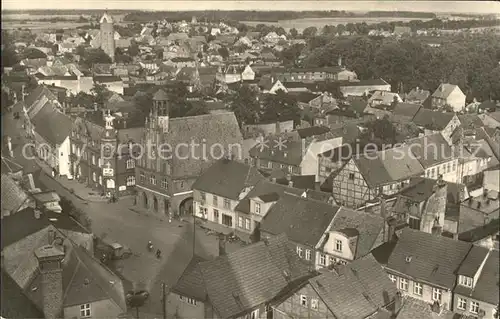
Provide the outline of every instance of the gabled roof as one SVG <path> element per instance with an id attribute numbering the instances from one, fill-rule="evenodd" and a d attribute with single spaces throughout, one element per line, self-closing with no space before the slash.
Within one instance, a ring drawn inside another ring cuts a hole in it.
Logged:
<path id="1" fill-rule="evenodd" d="M 206 150 L 211 150 L 213 145 L 223 145 L 222 155 L 228 155 L 237 149 L 234 145 L 242 145 L 242 135 L 237 121 L 233 112 L 219 112 L 203 115 L 175 118 L 171 118 L 169 122 L 169 131 L 162 136 L 163 141 L 167 142 L 174 149 L 181 143 L 187 145 L 194 143 L 206 146 Z M 198 176 L 212 164 L 216 158 L 221 158 L 220 147 L 213 147 L 213 154 L 206 153 L 202 154 L 204 147 L 198 147 L 191 149 L 184 148 L 179 148 L 180 151 L 185 150 L 186 154 L 179 154 L 172 158 L 172 176 L 176 177 L 187 176 Z M 208 157 L 205 160 L 203 156 Z M 234 154 L 238 156 L 241 154 Z"/>
<path id="2" fill-rule="evenodd" d="M 209 167 L 195 182 L 192 187 L 192 189 L 213 194 L 230 199 L 237 200 L 241 191 L 246 187 L 252 186 L 264 178 L 255 167 L 250 166 L 233 160 L 225 159 L 221 159 Z"/>
<path id="3" fill-rule="evenodd" d="M 66 246 L 66 255 L 63 262 L 63 306 L 65 307 L 81 305 L 82 304 L 111 299 L 120 308 L 125 312 L 127 308 L 125 301 L 125 296 L 121 279 L 93 257 L 89 253 L 85 248 L 75 245 Z M 35 303 L 39 308 L 43 308 L 42 289 L 40 289 L 42 282 L 41 274 L 37 272 L 34 278 L 24 291 Z"/>
<path id="4" fill-rule="evenodd" d="M 309 280 L 309 283 L 332 312 L 336 318 L 366 318 L 387 306 L 394 300 L 396 293 L 396 287 L 387 276 L 383 269 L 377 262 L 373 256 L 369 255 L 365 257 L 357 260 L 346 266 L 339 268 L 337 272 L 328 272 Z"/>
<path id="5" fill-rule="evenodd" d="M 442 83 L 436 90 L 432 95 L 432 97 L 437 98 L 447 98 L 453 91 L 457 89 L 461 91 L 459 87 L 457 85 L 446 83 Z"/>
<path id="6" fill-rule="evenodd" d="M 355 229 L 358 233 L 357 244 L 353 253 L 355 259 L 363 257 L 369 253 L 382 230 L 384 226 L 384 219 L 379 215 L 371 213 L 366 213 L 362 211 L 357 211 L 342 207 L 337 212 L 333 220 L 330 230 L 335 231 L 346 229 Z"/>
<path id="7" fill-rule="evenodd" d="M 22 188 L 10 177 L 2 173 L 1 176 L 1 204 L 2 216 L 5 212 L 13 214 L 17 212 L 21 207 L 28 199 L 28 196 Z"/>
<path id="8" fill-rule="evenodd" d="M 111 16 L 106 12 L 107 13 L 104 13 L 100 20 L 99 24 L 106 23 L 113 23 L 113 20 Z"/>
<path id="9" fill-rule="evenodd" d="M 420 163 L 424 169 L 426 169 L 440 163 L 445 162 L 452 160 L 455 156 L 454 151 L 452 148 L 444 138 L 440 132 L 433 134 L 415 138 L 407 141 L 407 144 L 412 146 L 410 150 L 413 155 Z"/>
<path id="10" fill-rule="evenodd" d="M 339 207 L 323 202 L 310 199 L 295 195 L 285 193 L 280 196 L 278 201 L 271 207 L 262 221 L 260 231 L 275 235 L 285 233 L 289 239 L 295 243 L 303 244 L 312 247 L 316 246 L 339 210 Z"/>
<path id="11" fill-rule="evenodd" d="M 203 277 L 200 268 L 200 263 L 206 261 L 206 260 L 196 255 L 192 259 L 175 285 L 173 286 L 171 291 L 177 294 L 191 298 L 201 301 L 205 301 L 206 297 L 206 293 L 203 281 Z"/>
<path id="12" fill-rule="evenodd" d="M 403 180 L 422 174 L 425 171 L 419 161 L 413 156 L 409 147 L 407 146 L 402 146 L 397 148 L 389 149 L 372 154 L 360 154 L 352 158 L 368 185 L 372 187 Z"/>
<path id="13" fill-rule="evenodd" d="M 239 204 L 235 207 L 235 211 L 246 213 L 250 213 L 250 199 L 263 195 L 272 193 L 276 193 L 281 195 L 285 192 L 292 193 L 299 196 L 303 193 L 303 190 L 295 188 L 282 185 L 265 180 L 261 180 L 255 185 L 245 197 L 245 198 L 241 200 Z"/>
<path id="14" fill-rule="evenodd" d="M 416 104 L 406 103 L 400 102 L 402 103 L 397 103 L 395 107 L 394 106 L 393 114 L 399 116 L 404 116 L 409 118 L 410 120 L 413 119 L 418 112 L 423 106 L 420 104 Z"/>
<path id="15" fill-rule="evenodd" d="M 474 288 L 470 294 L 472 298 L 487 302 L 492 305 L 498 304 L 499 296 L 499 250 L 491 250 L 489 255 L 482 269 L 481 274 L 478 279 Z"/>
<path id="16" fill-rule="evenodd" d="M 23 239 L 30 235 L 35 233 L 51 225 L 52 225 L 58 229 L 67 230 L 88 234 L 90 232 L 85 229 L 73 219 L 69 216 L 67 212 L 57 213 L 46 211 L 40 215 L 39 219 L 35 219 L 35 210 L 29 207 L 9 216 L 7 216 L 2 219 L 2 229 L 6 229 L 1 234 L 1 245 L 2 249 Z"/>
<path id="17" fill-rule="evenodd" d="M 312 126 L 310 127 L 297 129 L 296 131 L 301 139 L 303 139 L 309 137 L 314 137 L 328 133 L 331 130 L 327 127 L 323 126 Z"/>
<path id="18" fill-rule="evenodd" d="M 22 290 L 12 278 L 2 268 L 1 271 L 1 302 L 2 306 L 0 315 L 4 318 L 21 318 L 44 319 L 45 317 L 42 311 L 39 310 L 30 299 L 26 296 Z"/>
<path id="19" fill-rule="evenodd" d="M 389 259 L 387 267 L 389 269 L 413 278 L 418 281 L 422 281 L 453 290 L 456 280 L 456 272 L 464 259 L 472 247 L 472 244 L 415 230 L 404 228 Z"/>
<path id="20" fill-rule="evenodd" d="M 283 134 L 284 135 L 269 136 L 264 142 L 268 145 L 263 147 L 259 144 L 255 145 L 249 152 L 250 156 L 257 158 L 290 165 L 301 165 L 303 158 L 303 142 L 289 137 Z M 274 147 L 277 145 L 284 145 L 280 147 Z"/>
<path id="21" fill-rule="evenodd" d="M 420 108 L 413 118 L 412 122 L 418 126 L 421 126 L 431 130 L 441 130 L 445 128 L 455 115 L 455 113 L 449 112 L 445 112 L 445 113 L 424 108 Z"/>
<path id="22" fill-rule="evenodd" d="M 72 120 L 64 114 L 58 111 L 56 106 L 52 102 L 47 102 L 42 108 L 32 119 L 31 122 L 35 127 L 35 131 L 49 143 L 54 146 L 61 145 L 70 134 L 72 126 Z"/>
<path id="23" fill-rule="evenodd" d="M 46 96 L 49 101 L 57 100 L 57 98 L 48 88 L 43 85 L 39 85 L 27 96 L 25 98 L 24 102 L 27 108 L 28 111 L 38 99 L 39 100 L 44 96 Z"/>
<path id="24" fill-rule="evenodd" d="M 286 235 L 279 235 L 271 238 L 265 242 L 259 242 L 240 249 L 223 257 L 219 257 L 214 260 L 200 263 L 200 267 L 208 297 L 216 313 L 222 318 L 236 317 L 277 297 L 286 288 L 295 282 L 308 279 L 310 275 L 309 266 L 299 258 L 291 248 Z"/>

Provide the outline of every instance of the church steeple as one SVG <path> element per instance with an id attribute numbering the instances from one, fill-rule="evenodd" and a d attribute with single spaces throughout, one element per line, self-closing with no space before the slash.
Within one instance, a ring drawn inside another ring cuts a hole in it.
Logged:
<path id="1" fill-rule="evenodd" d="M 168 96 L 166 92 L 162 89 L 157 91 L 153 97 L 153 106 L 151 114 L 151 118 L 150 120 L 158 129 L 163 131 L 164 133 L 168 132 L 169 120 L 169 111 Z"/>
<path id="2" fill-rule="evenodd" d="M 111 16 L 106 12 L 105 12 L 100 20 L 100 47 L 107 55 L 111 57 L 112 61 L 114 61 L 115 53 L 115 45 L 113 20 Z"/>

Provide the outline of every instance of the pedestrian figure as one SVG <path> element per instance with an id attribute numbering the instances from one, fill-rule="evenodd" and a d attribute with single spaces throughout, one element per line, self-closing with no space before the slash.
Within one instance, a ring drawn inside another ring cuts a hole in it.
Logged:
<path id="1" fill-rule="evenodd" d="M 158 249 L 156 252 L 156 256 L 159 260 L 161 256 L 161 251 Z"/>

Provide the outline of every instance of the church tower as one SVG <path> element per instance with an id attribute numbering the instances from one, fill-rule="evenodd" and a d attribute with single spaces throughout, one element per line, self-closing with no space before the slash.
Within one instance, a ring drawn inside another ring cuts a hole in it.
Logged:
<path id="1" fill-rule="evenodd" d="M 160 89 L 156 93 L 153 98 L 153 106 L 151 120 L 152 124 L 159 130 L 164 133 L 167 133 L 169 128 L 169 113 L 168 96 L 164 90 Z"/>
<path id="2" fill-rule="evenodd" d="M 107 55 L 111 57 L 111 58 L 114 63 L 115 51 L 115 45 L 114 32 L 113 21 L 110 15 L 109 16 L 106 11 L 102 17 L 100 21 L 100 32 L 101 48 Z"/>

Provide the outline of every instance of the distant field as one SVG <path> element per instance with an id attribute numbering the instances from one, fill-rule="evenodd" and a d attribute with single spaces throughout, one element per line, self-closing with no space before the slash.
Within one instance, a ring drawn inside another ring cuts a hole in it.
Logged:
<path id="1" fill-rule="evenodd" d="M 83 23 L 76 22 L 80 17 L 82 15 L 41 15 L 19 14 L 2 14 L 2 29 L 17 29 L 19 28 L 35 30 L 44 30 L 67 29 L 72 29 L 89 24 L 89 22 Z M 120 15 L 114 15 L 113 18 L 119 23 L 123 20 L 124 14 Z M 60 21 L 54 22 L 40 20 L 54 19 L 55 18 L 60 18 L 68 21 Z M 21 21 L 25 22 L 27 23 L 21 23 Z"/>
<path id="2" fill-rule="evenodd" d="M 425 21 L 431 19 L 427 19 L 403 18 L 381 17 L 372 18 L 370 17 L 355 17 L 353 18 L 312 18 L 289 20 L 281 20 L 277 22 L 270 22 L 248 21 L 242 21 L 240 22 L 251 26 L 255 26 L 259 24 L 263 24 L 279 26 L 283 27 L 287 31 L 292 28 L 296 28 L 299 32 L 308 27 L 315 27 L 319 29 L 323 28 L 326 25 L 333 25 L 353 23 L 360 23 L 364 22 L 368 24 L 374 24 L 382 22 L 392 22 L 399 21 L 408 22 L 412 20 L 420 20 Z"/>

